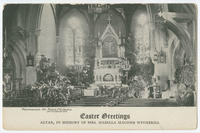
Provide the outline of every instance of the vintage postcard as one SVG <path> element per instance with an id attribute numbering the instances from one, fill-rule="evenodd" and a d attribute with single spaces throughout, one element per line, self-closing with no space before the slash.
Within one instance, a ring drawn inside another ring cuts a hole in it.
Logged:
<path id="1" fill-rule="evenodd" d="M 2 66 L 3 74 L 2 84 L 3 96 L 3 128 L 6 130 L 135 130 L 145 130 L 149 129 L 160 130 L 191 130 L 197 128 L 197 31 L 198 9 L 196 4 L 188 3 L 123 3 L 92 3 L 78 4 L 62 3 L 58 4 L 54 3 L 26 4 L 4 4 L 2 24 L 3 44 Z"/>

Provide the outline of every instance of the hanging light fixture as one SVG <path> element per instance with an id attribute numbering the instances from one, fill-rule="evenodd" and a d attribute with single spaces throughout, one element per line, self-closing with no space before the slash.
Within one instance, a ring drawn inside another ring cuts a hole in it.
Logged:
<path id="1" fill-rule="evenodd" d="M 27 66 L 34 66 L 34 57 L 30 52 L 29 55 L 27 57 Z"/>

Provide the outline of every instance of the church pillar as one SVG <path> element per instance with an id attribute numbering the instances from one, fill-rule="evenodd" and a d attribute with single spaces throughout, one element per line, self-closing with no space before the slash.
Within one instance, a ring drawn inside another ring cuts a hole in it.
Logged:
<path id="1" fill-rule="evenodd" d="M 60 40 L 59 42 L 60 37 L 57 32 L 56 39 L 56 48 L 55 52 L 56 50 L 55 57 L 55 61 L 57 65 L 57 67 L 59 67 L 58 69 L 60 70 L 60 69 L 59 65 L 60 67 L 60 59 L 59 61 L 60 57 Z"/>
<path id="2" fill-rule="evenodd" d="M 100 45 L 99 53 L 99 57 L 102 58 L 102 41 L 99 41 L 99 47 Z"/>
<path id="3" fill-rule="evenodd" d="M 120 47 L 120 45 L 122 44 L 118 43 L 117 49 L 117 53 L 118 57 L 122 57 L 121 45 Z"/>
<path id="4" fill-rule="evenodd" d="M 27 66 L 29 67 L 26 67 L 26 85 L 34 84 L 36 82 L 37 78 L 36 72 L 36 68 L 31 66 Z"/>
<path id="5" fill-rule="evenodd" d="M 38 64 L 40 59 L 40 55 L 42 54 L 38 53 L 38 36 L 40 35 L 40 31 L 38 28 L 37 30 L 33 30 L 29 32 L 29 38 L 28 42 L 29 44 L 27 48 L 27 54 L 33 55 L 34 57 L 33 66 L 26 66 L 26 85 L 29 85 L 35 83 L 37 79 L 36 72 L 36 67 Z"/>
<path id="6" fill-rule="evenodd" d="M 14 85 L 13 85 L 16 90 L 19 90 L 20 89 L 18 79 L 14 79 Z"/>

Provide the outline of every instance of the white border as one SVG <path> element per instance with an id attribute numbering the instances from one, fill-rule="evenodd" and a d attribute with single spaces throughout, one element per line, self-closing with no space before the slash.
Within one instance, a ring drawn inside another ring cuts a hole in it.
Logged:
<path id="1" fill-rule="evenodd" d="M 114 3 L 112 4 L 121 3 L 161 3 L 194 3 L 197 5 L 198 9 L 198 43 L 199 45 L 200 33 L 199 35 L 200 27 L 200 17 L 199 13 L 200 9 L 200 0 L 80 0 L 82 1 L 78 0 L 0 0 L 0 11 L 1 9 L 0 16 L 0 34 L 1 32 L 0 41 L 0 51 L 2 51 L 2 26 L 2 17 L 3 5 L 10 3 L 21 3 L 19 4 L 26 3 L 39 3 L 72 3 L 76 4 L 81 3 Z M 200 133 L 200 121 L 199 123 L 200 115 L 200 109 L 198 108 L 198 128 L 195 130 L 130 130 L 132 131 L 128 130 L 110 131 L 106 130 L 94 131 L 86 131 L 88 130 L 80 131 L 70 131 L 68 130 L 64 131 L 60 131 L 58 132 L 69 132 L 67 133 L 75 132 L 80 133 L 85 132 L 85 133 L 89 132 L 93 132 L 98 133 L 96 132 L 101 132 L 108 133 L 106 132 L 113 133 L 119 133 L 124 132 L 128 133 L 128 132 L 151 133 L 196 133 Z M 5 133 L 11 132 L 3 129 L 2 124 L 2 52 L 0 52 L 0 75 L 1 73 L 0 80 L 0 125 L 0 132 Z M 198 106 L 199 108 L 200 102 L 200 92 L 198 89 Z M 33 133 L 36 132 L 49 132 L 49 131 L 27 131 L 29 132 Z M 26 131 L 11 131 L 15 133 L 28 132 Z M 200 70 L 200 66 L 199 65 L 200 59 L 198 58 L 198 69 L 199 71 Z M 53 133 L 57 133 L 58 131 L 52 131 L 50 132 Z M 200 56 L 200 53 L 198 52 L 197 52 L 198 54 L 197 58 Z M 198 77 L 199 79 L 200 72 L 198 71 Z M 199 51 L 200 51 L 200 47 L 198 46 L 198 51 Z M 198 83 L 198 87 L 200 85 L 199 81 Z"/>

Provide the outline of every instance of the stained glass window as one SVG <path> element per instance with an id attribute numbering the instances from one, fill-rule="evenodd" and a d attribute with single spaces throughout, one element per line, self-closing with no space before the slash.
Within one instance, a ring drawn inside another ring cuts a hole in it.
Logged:
<path id="1" fill-rule="evenodd" d="M 137 10 L 139 11 L 136 11 L 132 18 L 132 28 L 134 43 L 135 51 L 134 51 L 136 54 L 136 62 L 140 64 L 144 64 L 148 63 L 150 55 L 150 51 L 149 38 L 149 29 L 148 18 L 146 12 L 142 10 Z"/>
<path id="2" fill-rule="evenodd" d="M 74 9 L 75 10 L 70 11 L 63 21 L 65 21 L 64 24 L 62 31 L 62 42 L 64 46 L 65 50 L 65 64 L 66 66 L 71 65 L 83 65 L 84 63 L 84 48 L 85 42 L 87 38 L 88 32 L 88 25 L 83 15 L 78 11 Z"/>

